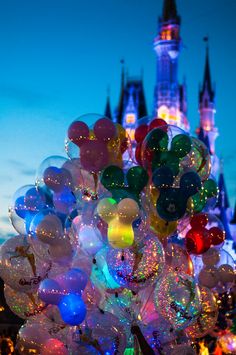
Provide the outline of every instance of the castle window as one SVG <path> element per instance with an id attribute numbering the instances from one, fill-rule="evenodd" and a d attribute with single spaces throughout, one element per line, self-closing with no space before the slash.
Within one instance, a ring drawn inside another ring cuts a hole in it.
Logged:
<path id="1" fill-rule="evenodd" d="M 126 115 L 126 124 L 134 124 L 135 122 L 135 114 L 131 113 L 133 114 L 130 113 Z"/>

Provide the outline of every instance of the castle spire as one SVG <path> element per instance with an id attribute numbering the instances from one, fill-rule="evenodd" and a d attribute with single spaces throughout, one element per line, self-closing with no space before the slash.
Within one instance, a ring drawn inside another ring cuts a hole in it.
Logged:
<path id="1" fill-rule="evenodd" d="M 112 120 L 111 106 L 110 103 L 110 90 L 108 87 L 107 92 L 107 99 L 105 109 L 104 116 Z"/>
<path id="2" fill-rule="evenodd" d="M 203 81 L 202 85 L 200 86 L 199 95 L 199 103 L 200 123 L 199 127 L 197 131 L 199 139 L 203 141 L 207 145 L 212 156 L 212 163 L 214 174 L 217 169 L 217 159 L 215 155 L 215 141 L 218 135 L 218 130 L 215 126 L 215 92 L 212 85 L 210 68 L 209 55 L 209 46 L 208 41 L 209 43 L 208 37 L 204 37 L 204 41 L 206 42 L 206 51 L 204 72 Z"/>
<path id="3" fill-rule="evenodd" d="M 201 100 L 203 95 L 204 95 L 205 90 L 206 90 L 209 96 L 211 103 L 212 101 L 213 103 L 215 94 L 213 89 L 212 86 L 210 69 L 209 58 L 209 50 L 208 37 L 204 37 L 204 41 L 207 43 L 206 48 L 206 52 L 205 65 L 203 81 L 202 89 L 200 92 L 200 100 Z"/>
<path id="4" fill-rule="evenodd" d="M 234 210 L 232 218 L 230 222 L 231 225 L 236 225 L 236 204 L 235 202 Z"/>
<path id="5" fill-rule="evenodd" d="M 163 11 L 161 20 L 163 23 L 167 23 L 171 22 L 171 23 L 175 22 L 177 24 L 181 23 L 180 22 L 180 18 L 177 13 L 177 9 L 175 0 L 164 0 L 163 7 Z"/>

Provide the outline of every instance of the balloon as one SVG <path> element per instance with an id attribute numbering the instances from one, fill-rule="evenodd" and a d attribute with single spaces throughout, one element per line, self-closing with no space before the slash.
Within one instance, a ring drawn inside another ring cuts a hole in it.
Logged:
<path id="1" fill-rule="evenodd" d="M 73 248 L 72 250 L 72 246 L 70 243 L 70 239 L 65 236 L 62 240 L 61 238 L 57 245 L 50 245 L 49 250 L 49 254 L 53 262 L 57 263 L 60 265 L 65 266 L 69 265 L 72 261 L 72 260 L 74 253 Z"/>
<path id="2" fill-rule="evenodd" d="M 107 198 L 100 201 L 97 207 L 97 211 L 99 215 L 108 225 L 108 240 L 110 244 L 113 248 L 124 248 L 128 247 L 132 245 L 134 240 L 134 233 L 133 229 L 132 224 L 139 216 L 139 207 L 137 203 L 133 200 L 128 198 L 123 199 L 116 205 L 116 201 L 110 198 Z"/>
<path id="3" fill-rule="evenodd" d="M 56 245 L 58 242 L 63 236 L 63 227 L 61 221 L 58 216 L 54 214 L 50 214 L 49 210 L 49 214 L 42 212 L 38 213 L 34 218 L 31 223 L 30 229 L 31 233 L 37 237 L 41 242 L 46 243 L 50 245 Z"/>
<path id="4" fill-rule="evenodd" d="M 89 129 L 87 125 L 82 121 L 74 121 L 70 126 L 68 129 L 68 138 L 74 143 L 80 147 L 89 137 Z"/>
<path id="5" fill-rule="evenodd" d="M 94 133 L 97 138 L 98 139 L 104 141 L 108 141 L 115 137 L 116 135 L 116 128 L 113 122 L 109 119 L 105 118 L 100 118 L 102 119 L 97 120 L 94 126 Z"/>
<path id="6" fill-rule="evenodd" d="M 80 156 L 81 166 L 86 170 L 92 173 L 97 173 L 103 169 L 104 169 L 107 164 L 108 166 L 109 160 L 108 150 L 106 145 L 104 142 L 96 141 L 86 141 L 81 147 L 80 152 Z"/>
<path id="7" fill-rule="evenodd" d="M 70 171 L 65 168 L 65 164 L 68 160 L 64 157 L 60 156 L 52 156 L 45 159 L 40 165 L 37 171 L 36 176 L 36 189 L 43 188 L 49 194 L 52 192 L 60 192 L 66 186 L 72 190 L 74 189 L 73 180 Z"/>
<path id="8" fill-rule="evenodd" d="M 85 288 L 88 281 L 88 277 L 84 271 L 78 268 L 70 268 L 65 274 L 57 275 L 56 280 L 62 289 L 66 291 L 68 293 L 81 294 L 81 293 Z"/>
<path id="9" fill-rule="evenodd" d="M 6 302 L 9 307 L 13 313 L 14 313 L 19 317 L 23 319 L 29 319 L 33 318 L 37 319 L 38 315 L 42 313 L 45 309 L 46 307 L 44 303 L 39 299 L 36 293 L 32 293 L 26 294 L 28 293 L 19 292 L 13 289 L 6 284 L 5 283 L 4 290 L 4 294 Z"/>
<path id="10" fill-rule="evenodd" d="M 164 255 L 161 243 L 159 242 L 157 238 L 150 233 L 144 237 L 140 244 L 128 249 L 123 250 L 113 249 L 109 249 L 107 257 L 108 269 L 114 280 L 122 286 L 129 288 L 134 291 L 145 286 L 161 275 L 164 265 Z"/>
<path id="11" fill-rule="evenodd" d="M 57 305 L 60 301 L 63 296 L 64 291 L 62 287 L 61 287 L 59 283 L 52 279 L 46 278 L 48 279 L 45 279 L 41 282 L 38 290 L 38 294 L 39 298 L 47 304 L 53 304 Z"/>
<path id="12" fill-rule="evenodd" d="M 217 286 L 219 279 L 218 269 L 216 267 L 212 266 L 210 267 L 204 267 L 200 272 L 198 277 L 200 285 L 204 286 L 211 289 Z"/>
<path id="13" fill-rule="evenodd" d="M 199 291 L 198 287 L 195 283 L 194 279 L 189 275 L 177 273 L 172 271 L 167 273 L 156 285 L 155 294 L 154 298 L 157 310 L 163 317 L 171 322 L 175 329 L 183 329 L 187 326 L 194 322 L 199 313 L 201 308 L 201 304 L 199 298 Z"/>
<path id="14" fill-rule="evenodd" d="M 185 331 L 188 336 L 192 338 L 200 338 L 204 336 L 210 332 L 214 327 L 217 320 L 218 314 L 218 309 L 217 305 L 216 300 L 213 294 L 208 288 L 204 287 L 200 287 L 201 312 L 194 323 L 185 329 Z"/>
<path id="15" fill-rule="evenodd" d="M 83 301 L 79 295 L 72 294 L 68 294 L 62 298 L 58 306 L 60 311 L 61 316 L 64 322 L 70 325 L 74 326 L 79 324 L 82 323 L 85 318 L 86 314 L 86 307 Z"/>
<path id="16" fill-rule="evenodd" d="M 87 315 L 86 322 L 83 324 L 81 326 L 80 332 L 76 332 L 74 339 L 79 346 L 76 353 L 85 355 L 94 354 L 113 354 L 117 353 L 123 354 L 126 346 L 126 342 L 124 330 L 119 321 L 118 318 L 107 312 L 101 312 L 95 309 Z"/>
<path id="17" fill-rule="evenodd" d="M 59 340 L 54 338 L 51 338 L 47 340 L 46 341 L 42 346 L 41 355 L 68 355 L 69 353 L 67 349 L 63 343 Z"/>
<path id="18" fill-rule="evenodd" d="M 45 330 L 44 330 L 43 326 L 38 323 L 30 323 L 28 322 L 20 328 L 17 341 L 17 349 L 19 353 L 23 355 L 32 354 L 32 350 L 35 354 L 40 355 L 42 346 L 47 339 L 49 339 L 49 335 L 47 331 Z"/>
<path id="19" fill-rule="evenodd" d="M 193 264 L 191 259 L 187 252 L 184 249 L 177 245 L 173 243 L 168 243 L 165 249 L 165 254 L 166 264 L 169 268 L 175 272 L 184 273 L 193 276 L 194 269 L 193 268 Z"/>
<path id="20" fill-rule="evenodd" d="M 51 266 L 47 261 L 43 261 L 38 258 L 33 251 L 32 248 L 24 236 L 15 236 L 5 241 L 0 250 L 0 275 L 6 284 L 15 290 L 22 292 L 30 292 L 37 289 L 39 284 L 47 275 L 51 267 Z"/>

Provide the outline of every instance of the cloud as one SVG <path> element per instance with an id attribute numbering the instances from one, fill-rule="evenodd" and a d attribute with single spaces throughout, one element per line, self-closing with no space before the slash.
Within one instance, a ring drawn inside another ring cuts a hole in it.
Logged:
<path id="1" fill-rule="evenodd" d="M 35 176 L 36 171 L 34 170 L 36 169 L 29 168 L 24 162 L 18 161 L 14 159 L 10 159 L 6 161 L 9 164 L 17 170 L 17 172 L 25 176 Z M 1 176 L 0 175 L 0 179 L 5 178 L 7 177 Z"/>
<path id="2" fill-rule="evenodd" d="M 34 178 L 36 171 L 35 173 L 35 169 L 32 169 L 28 168 L 30 169 L 24 168 L 26 169 L 22 169 L 21 172 L 23 175 L 28 176 L 33 176 Z"/>
<path id="3" fill-rule="evenodd" d="M 6 100 L 18 102 L 24 106 L 36 106 L 40 105 L 40 106 L 48 104 L 52 99 L 49 95 L 45 95 L 44 93 L 37 92 L 32 90 L 28 90 L 23 88 L 5 85 L 1 83 L 0 88 L 0 95 L 2 100 L 6 99 Z"/>

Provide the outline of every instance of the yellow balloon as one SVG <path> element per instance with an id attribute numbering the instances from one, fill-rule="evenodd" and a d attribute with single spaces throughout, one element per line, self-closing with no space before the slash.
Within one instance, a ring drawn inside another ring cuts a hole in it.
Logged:
<path id="1" fill-rule="evenodd" d="M 139 217 L 139 207 L 137 203 L 137 202 L 132 199 L 128 198 L 126 198 L 122 200 L 118 203 L 117 210 L 119 216 L 119 220 L 126 224 L 130 224 L 136 219 Z"/>
<path id="2" fill-rule="evenodd" d="M 111 198 L 104 198 L 98 203 L 97 210 L 98 215 L 107 223 L 109 224 L 116 216 L 117 214 L 117 204 L 115 200 Z"/>
<path id="3" fill-rule="evenodd" d="M 134 240 L 134 232 L 132 226 L 132 224 L 125 224 L 121 222 L 118 216 L 110 222 L 108 228 L 108 240 L 110 245 L 114 248 L 121 248 L 123 249 L 129 247 L 133 244 Z"/>
<path id="4" fill-rule="evenodd" d="M 166 221 L 160 218 L 157 214 L 150 214 L 150 229 L 154 231 L 154 232 L 159 238 L 162 241 L 168 237 L 169 236 L 173 235 L 174 233 L 177 229 L 177 221 L 171 221 L 173 222 Z"/>

